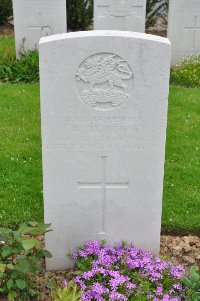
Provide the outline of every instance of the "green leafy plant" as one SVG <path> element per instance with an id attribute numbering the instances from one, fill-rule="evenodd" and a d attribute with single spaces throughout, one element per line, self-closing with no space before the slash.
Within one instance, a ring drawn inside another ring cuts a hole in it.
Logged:
<path id="1" fill-rule="evenodd" d="M 169 0 L 147 0 L 146 7 L 146 27 L 153 27 L 156 23 L 158 19 L 161 19 L 165 22 L 163 23 L 167 23 L 167 17 Z"/>
<path id="2" fill-rule="evenodd" d="M 75 282 L 72 280 L 67 283 L 65 281 L 62 288 L 57 286 L 54 285 L 56 284 L 51 285 L 51 300 L 54 301 L 79 301 L 82 293 Z"/>
<path id="3" fill-rule="evenodd" d="M 68 29 L 72 31 L 85 30 L 92 24 L 93 16 L 93 0 L 68 0 L 67 3 L 67 12 L 68 14 L 67 19 L 68 25 Z"/>
<path id="4" fill-rule="evenodd" d="M 0 25 L 2 25 L 6 23 L 7 22 L 7 18 L 12 15 L 12 0 L 0 0 Z"/>
<path id="5" fill-rule="evenodd" d="M 195 57 L 191 57 L 183 59 L 182 61 L 175 65 L 171 67 L 171 83 L 177 85 L 188 87 L 200 87 L 200 56 L 193 56 Z"/>
<path id="6" fill-rule="evenodd" d="M 7 295 L 9 301 L 15 300 L 20 301 L 25 300 L 29 297 L 31 289 L 31 284 L 30 275 L 39 272 L 42 268 L 41 258 L 46 257 L 48 258 L 53 257 L 49 251 L 43 249 L 42 242 L 36 238 L 49 231 L 49 224 L 39 224 L 36 222 L 30 222 L 26 224 L 21 224 L 17 230 L 13 230 L 8 228 L 0 228 L 0 294 Z"/>
<path id="7" fill-rule="evenodd" d="M 38 51 L 36 50 L 30 50 L 28 51 L 20 54 L 20 59 L 16 61 L 16 58 L 12 56 L 11 52 L 9 51 L 2 55 L 0 55 L 0 81 L 5 82 L 11 82 L 15 83 L 22 82 L 26 83 L 31 82 L 35 82 L 39 80 L 39 58 Z"/>
<path id="8" fill-rule="evenodd" d="M 192 267 L 191 267 L 189 276 L 188 278 L 185 276 L 182 277 L 182 281 L 183 285 L 184 285 L 189 288 L 187 294 L 189 298 L 189 300 L 194 301 L 200 301 L 200 273 L 198 268 L 194 266 Z"/>

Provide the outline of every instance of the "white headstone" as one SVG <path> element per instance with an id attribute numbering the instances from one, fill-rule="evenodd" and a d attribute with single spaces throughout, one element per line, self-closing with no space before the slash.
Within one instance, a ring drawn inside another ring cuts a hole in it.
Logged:
<path id="1" fill-rule="evenodd" d="M 170 44 L 168 39 L 149 35 L 129 32 L 111 31 L 94 31 L 90 32 L 69 33 L 41 39 L 40 46 L 41 107 L 42 121 L 43 157 L 45 222 L 52 223 L 53 232 L 46 235 L 46 247 L 53 252 L 54 258 L 47 261 L 47 269 L 63 269 L 71 264 L 70 258 L 66 259 L 66 253 L 73 252 L 75 248 L 87 240 L 98 239 L 106 239 L 110 244 L 119 240 L 132 241 L 137 246 L 150 250 L 155 254 L 159 254 L 164 164 L 168 99 L 169 72 L 170 66 Z"/>
<path id="2" fill-rule="evenodd" d="M 15 35 L 16 53 L 19 59 L 19 52 L 25 50 L 38 48 L 40 38 L 50 35 L 66 32 L 67 28 L 66 19 L 66 0 L 13 0 L 14 26 L 15 31 Z"/>
<path id="3" fill-rule="evenodd" d="M 120 30 L 140 32 L 145 32 L 145 28 L 146 6 L 146 0 L 94 0 L 94 30 Z"/>
<path id="4" fill-rule="evenodd" d="M 168 37 L 172 45 L 172 63 L 176 63 L 185 58 L 194 55 L 200 54 L 200 0 L 169 0 L 169 7 L 168 30 Z"/>

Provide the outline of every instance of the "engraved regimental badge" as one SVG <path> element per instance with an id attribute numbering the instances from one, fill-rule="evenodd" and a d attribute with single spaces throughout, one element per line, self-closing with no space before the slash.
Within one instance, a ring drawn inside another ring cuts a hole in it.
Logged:
<path id="1" fill-rule="evenodd" d="M 98 53 L 88 58 L 82 62 L 78 69 L 76 73 L 76 84 L 80 97 L 84 103 L 91 107 L 95 109 L 102 110 L 108 110 L 113 109 L 121 105 L 127 101 L 133 88 L 133 83 L 134 77 L 131 68 L 127 62 L 122 58 L 114 54 L 108 53 Z"/>

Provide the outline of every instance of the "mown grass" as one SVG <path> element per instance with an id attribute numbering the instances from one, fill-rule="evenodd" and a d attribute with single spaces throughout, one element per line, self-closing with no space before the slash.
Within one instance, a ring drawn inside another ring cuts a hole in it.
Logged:
<path id="1" fill-rule="evenodd" d="M 166 156 L 165 170 L 164 193 L 162 229 L 169 232 L 186 234 L 191 233 L 200 234 L 200 149 L 200 88 L 182 88 L 173 86 L 170 90 L 168 121 L 167 137 Z"/>
<path id="2" fill-rule="evenodd" d="M 12 226 L 23 221 L 36 220 L 43 220 L 42 190 L 41 157 L 40 119 L 39 104 L 39 84 L 20 84 L 16 85 L 6 84 L 0 84 L 0 226 Z"/>
<path id="3" fill-rule="evenodd" d="M 43 220 L 42 181 L 41 154 L 40 122 L 39 101 L 39 84 L 19 84 L 15 85 L 7 84 L 0 84 L 0 91 L 0 177 L 0 223 L 5 226 L 18 224 L 19 222 L 31 220 Z M 199 190 L 200 176 L 200 164 L 199 160 L 200 154 L 199 136 L 200 130 L 200 89 L 195 88 L 191 89 L 176 87 L 171 87 L 170 91 L 166 157 L 165 172 L 162 231 L 177 234 L 200 233 L 200 194 Z"/>

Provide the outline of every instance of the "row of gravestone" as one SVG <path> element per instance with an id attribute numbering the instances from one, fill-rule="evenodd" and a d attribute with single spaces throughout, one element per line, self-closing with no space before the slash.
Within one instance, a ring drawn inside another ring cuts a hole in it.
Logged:
<path id="1" fill-rule="evenodd" d="M 138 247 L 142 247 L 158 255 L 159 252 L 164 168 L 168 96 L 171 46 L 168 39 L 142 33 L 134 33 L 130 31 L 93 31 L 53 35 L 41 39 L 39 48 L 40 58 L 41 123 L 42 127 L 43 177 L 44 205 L 45 222 L 52 223 L 53 232 L 48 233 L 46 237 L 46 246 L 53 254 L 53 258 L 48 260 L 47 269 L 63 269 L 73 264 L 65 254 L 75 251 L 75 247 L 89 240 L 100 239 L 112 243 L 121 240 L 132 242 Z M 67 20 L 61 21 L 61 15 L 66 18 L 65 0 L 48 0 L 48 13 L 65 25 Z M 27 17 L 30 31 L 47 30 L 55 27 L 47 22 L 49 17 L 38 26 L 30 17 L 32 13 L 25 11 L 23 4 L 20 12 L 22 25 Z M 35 4 L 40 5 L 40 16 L 43 21 L 42 6 L 43 0 L 33 0 L 31 11 L 35 17 Z M 17 4 L 24 2 L 28 4 L 31 0 L 14 0 Z M 112 1 L 114 7 L 118 8 L 117 1 Z"/>
<path id="2" fill-rule="evenodd" d="M 159 254 L 165 149 L 170 62 L 170 44 L 168 39 L 129 31 L 110 31 L 103 30 L 53 35 L 40 39 L 40 78 L 43 167 L 44 212 L 46 223 L 52 223 L 53 232 L 48 233 L 46 237 L 46 246 L 53 254 L 53 258 L 47 261 L 47 268 L 61 270 L 73 264 L 66 254 L 74 251 L 75 247 L 89 240 L 98 239 L 113 243 L 120 240 L 132 242 L 138 247 L 143 247 L 157 255 Z M 44 0 L 14 0 L 15 6 L 25 1 L 18 12 L 18 19 L 16 13 L 17 7 L 14 6 L 15 24 L 21 15 L 21 24 L 27 24 L 32 38 L 32 32 L 56 33 L 55 26 L 59 24 L 61 32 L 66 25 L 65 0 L 48 0 L 48 17 L 44 19 L 46 5 L 42 4 Z M 49 25 L 50 16 L 56 17 L 54 25 Z M 31 15 L 36 16 L 40 19 L 31 19 Z M 31 12 L 27 9 L 32 2 Z M 39 14 L 35 6 L 40 6 Z"/>
<path id="3" fill-rule="evenodd" d="M 66 0 L 13 0 L 15 31 L 17 57 L 19 57 L 19 52 L 28 49 L 34 49 L 38 44 L 40 38 L 47 35 L 51 35 L 66 32 Z M 172 44 L 172 63 L 179 62 L 182 58 L 200 53 L 200 0 L 169 0 L 168 37 Z M 101 30 L 124 30 L 138 32 L 145 32 L 145 22 L 146 0 L 94 0 L 94 29 Z"/>

